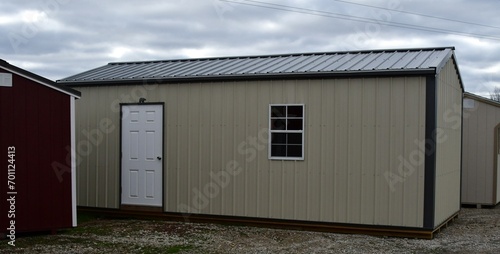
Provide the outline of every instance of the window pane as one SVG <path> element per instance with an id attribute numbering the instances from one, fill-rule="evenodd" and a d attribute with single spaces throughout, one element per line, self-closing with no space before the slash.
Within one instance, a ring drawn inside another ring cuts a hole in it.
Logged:
<path id="1" fill-rule="evenodd" d="M 288 106 L 288 112 L 287 116 L 290 117 L 303 117 L 303 106 Z"/>
<path id="2" fill-rule="evenodd" d="M 271 144 L 286 144 L 286 134 L 284 133 L 272 133 L 271 136 Z"/>
<path id="3" fill-rule="evenodd" d="M 271 145 L 271 156 L 276 157 L 286 157 L 286 145 Z"/>
<path id="4" fill-rule="evenodd" d="M 287 148 L 287 157 L 302 157 L 302 146 L 300 145 L 288 145 Z"/>
<path id="5" fill-rule="evenodd" d="M 288 122 L 287 130 L 302 130 L 303 126 L 302 122 L 304 121 L 301 119 L 290 119 L 286 122 Z"/>
<path id="6" fill-rule="evenodd" d="M 302 133 L 290 133 L 288 134 L 287 135 L 287 144 L 296 144 L 301 145 L 302 143 Z"/>
<path id="7" fill-rule="evenodd" d="M 286 128 L 285 120 L 283 119 L 272 119 L 271 122 L 271 130 L 285 130 Z"/>
<path id="8" fill-rule="evenodd" d="M 286 117 L 286 106 L 271 106 L 271 116 L 272 118 L 279 117 Z"/>

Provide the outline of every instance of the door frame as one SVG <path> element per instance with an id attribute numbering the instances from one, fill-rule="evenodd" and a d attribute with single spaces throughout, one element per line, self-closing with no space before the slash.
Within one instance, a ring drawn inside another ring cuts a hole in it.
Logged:
<path id="1" fill-rule="evenodd" d="M 150 102 L 148 103 L 120 103 L 120 115 L 119 119 L 120 123 L 119 138 L 119 209 L 122 210 L 148 211 L 157 212 L 163 212 L 165 207 L 165 197 L 166 199 L 165 190 L 165 141 L 164 143 L 165 137 L 165 102 Z M 160 105 L 162 109 L 162 140 L 162 160 L 161 167 L 162 177 L 161 181 L 162 185 L 161 191 L 162 191 L 161 207 L 153 207 L 137 205 L 123 205 L 122 202 L 122 170 L 123 172 L 122 165 L 123 133 L 123 125 L 122 121 L 123 113 L 123 106 L 141 106 L 144 105 Z"/>

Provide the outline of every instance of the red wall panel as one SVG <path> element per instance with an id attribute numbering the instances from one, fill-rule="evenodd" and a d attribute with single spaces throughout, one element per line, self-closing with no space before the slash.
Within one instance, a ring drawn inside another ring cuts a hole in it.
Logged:
<path id="1" fill-rule="evenodd" d="M 52 165 L 55 161 L 68 166 L 66 160 L 69 151 L 70 141 L 70 96 L 20 76 L 13 74 L 13 87 L 0 87 L 0 130 L 1 134 L 0 143 L 0 164 L 3 172 L 0 183 L 0 227 L 6 229 L 9 225 L 7 195 L 7 147 L 14 145 L 16 149 L 16 232 L 51 230 L 55 229 L 71 227 L 72 223 L 71 180 L 71 174 L 67 173 L 62 174 L 61 182 Z"/>

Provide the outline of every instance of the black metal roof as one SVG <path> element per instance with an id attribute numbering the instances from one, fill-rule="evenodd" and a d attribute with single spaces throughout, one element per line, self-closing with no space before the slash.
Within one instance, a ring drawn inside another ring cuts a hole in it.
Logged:
<path id="1" fill-rule="evenodd" d="M 436 48 L 401 49 L 385 50 L 330 52 L 272 55 L 187 59 L 180 59 L 156 61 L 121 62 L 113 63 L 59 80 L 58 82 L 70 85 L 93 85 L 114 83 L 119 84 L 149 80 L 176 81 L 184 80 L 258 78 L 323 75 L 343 75 L 391 73 L 437 73 L 453 55 L 454 47 L 442 47 Z"/>

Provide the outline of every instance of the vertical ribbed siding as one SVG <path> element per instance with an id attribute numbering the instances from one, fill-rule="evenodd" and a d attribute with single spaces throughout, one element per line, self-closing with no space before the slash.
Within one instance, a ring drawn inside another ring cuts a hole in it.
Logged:
<path id="1" fill-rule="evenodd" d="M 75 105 L 77 118 L 75 120 L 76 130 L 76 134 L 77 191 L 78 206 L 118 208 L 119 204 L 119 182 L 117 182 L 119 175 L 119 108 L 113 108 L 114 104 L 112 103 L 117 97 L 115 90 L 108 87 L 104 87 L 99 90 L 90 88 L 79 88 L 78 90 L 89 97 L 76 100 Z"/>
<path id="2" fill-rule="evenodd" d="M 467 204 L 475 204 L 494 205 L 500 201 L 500 189 L 498 185 L 500 174 L 496 173 L 495 156 L 497 156 L 495 149 L 495 130 L 500 122 L 500 108 L 465 95 L 466 99 L 474 100 L 474 108 L 464 108 L 463 131 L 462 181 L 462 203 Z"/>
<path id="3" fill-rule="evenodd" d="M 79 88 L 83 95 L 77 103 L 77 142 L 87 140 L 81 133 L 83 129 L 93 129 L 102 118 L 110 119 L 117 129 L 105 136 L 104 141 L 78 164 L 78 205 L 113 208 L 119 207 L 119 113 L 113 111 L 114 102 L 129 103 L 138 101 L 138 97 L 144 97 L 149 102 L 165 102 L 164 164 L 165 211 L 335 222 L 418 227 L 422 227 L 423 193 L 423 165 L 416 165 L 411 174 L 402 173 L 403 164 L 418 147 L 414 140 L 424 140 L 425 110 L 425 78 L 413 77 L 402 78 L 377 78 L 322 80 L 252 81 L 207 83 L 171 84 L 145 87 L 141 86 L 123 86 Z M 269 103 L 303 103 L 305 107 L 305 161 L 283 161 L 269 160 L 267 139 Z M 385 177 L 389 174 L 400 177 L 400 181 L 389 183 Z M 235 167 L 237 173 L 226 177 Z"/>
<path id="4" fill-rule="evenodd" d="M 461 140 L 462 134 L 461 130 L 462 108 L 462 95 L 463 91 L 460 85 L 454 61 L 448 61 L 438 76 L 438 87 L 437 130 L 442 133 L 437 132 L 436 166 L 435 216 L 434 225 L 439 225 L 460 209 L 460 203 L 461 149 Z"/>

